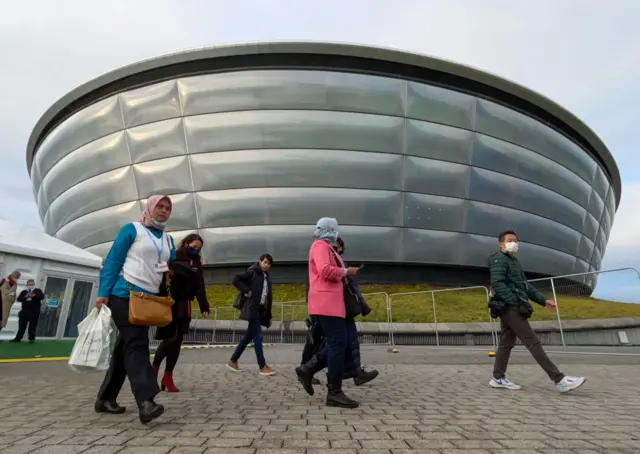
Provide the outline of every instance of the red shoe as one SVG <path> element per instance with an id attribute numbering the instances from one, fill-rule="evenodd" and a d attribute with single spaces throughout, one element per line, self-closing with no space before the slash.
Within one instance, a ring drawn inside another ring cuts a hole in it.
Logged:
<path id="1" fill-rule="evenodd" d="M 173 381 L 172 372 L 165 371 L 165 372 L 161 381 L 161 391 L 165 391 L 173 393 L 178 392 L 180 392 L 178 388 L 175 385 Z"/>

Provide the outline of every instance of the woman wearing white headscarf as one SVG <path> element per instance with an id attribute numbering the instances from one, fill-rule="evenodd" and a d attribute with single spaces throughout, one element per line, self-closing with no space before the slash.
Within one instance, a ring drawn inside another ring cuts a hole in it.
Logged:
<path id="1" fill-rule="evenodd" d="M 308 268 L 309 279 L 308 312 L 310 316 L 315 316 L 321 327 L 325 337 L 327 348 L 327 383 L 328 393 L 325 405 L 346 408 L 358 408 L 358 403 L 345 395 L 342 390 L 342 379 L 347 343 L 347 332 L 345 320 L 346 314 L 343 280 L 356 275 L 358 268 L 346 268 L 342 260 L 333 248 L 338 238 L 338 223 L 336 219 L 325 217 L 318 220 L 314 233 L 315 240 L 310 248 Z M 310 382 L 313 376 L 318 371 L 308 370 L 305 374 L 304 380 Z"/>

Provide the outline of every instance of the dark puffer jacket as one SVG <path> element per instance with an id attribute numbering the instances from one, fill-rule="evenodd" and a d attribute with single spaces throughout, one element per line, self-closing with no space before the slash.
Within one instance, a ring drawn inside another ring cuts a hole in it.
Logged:
<path id="1" fill-rule="evenodd" d="M 237 289 L 245 295 L 251 292 L 252 296 L 244 304 L 241 310 L 240 319 L 248 321 L 259 317 L 263 326 L 269 326 L 272 319 L 272 302 L 273 296 L 269 273 L 263 272 L 257 263 L 250 266 L 246 272 L 236 275 L 233 280 L 232 283 Z M 268 285 L 265 305 L 260 305 L 264 284 Z"/>
<path id="2" fill-rule="evenodd" d="M 491 254 L 489 258 L 490 284 L 494 294 L 494 298 L 508 305 L 518 306 L 521 302 L 528 302 L 529 299 L 541 305 L 545 304 L 546 298 L 542 293 L 528 283 L 522 268 L 517 258 L 499 251 Z"/>

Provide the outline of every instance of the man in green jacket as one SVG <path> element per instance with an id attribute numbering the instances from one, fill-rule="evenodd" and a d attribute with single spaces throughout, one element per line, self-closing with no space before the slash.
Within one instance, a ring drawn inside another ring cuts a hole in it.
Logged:
<path id="1" fill-rule="evenodd" d="M 518 242 L 517 235 L 512 231 L 503 231 L 499 236 L 500 251 L 492 253 L 489 258 L 489 266 L 492 295 L 490 305 L 493 314 L 500 316 L 501 330 L 501 336 L 495 359 L 493 375 L 489 385 L 494 388 L 518 390 L 520 386 L 508 380 L 505 375 L 511 351 L 518 337 L 556 386 L 559 392 L 566 393 L 581 386 L 587 380 L 583 377 L 567 376 L 560 372 L 557 367 L 549 358 L 542 347 L 528 320 L 533 312 L 529 299 L 552 310 L 556 308 L 556 302 L 546 298 L 536 289 L 528 283 L 519 261 L 515 256 L 518 250 Z"/>

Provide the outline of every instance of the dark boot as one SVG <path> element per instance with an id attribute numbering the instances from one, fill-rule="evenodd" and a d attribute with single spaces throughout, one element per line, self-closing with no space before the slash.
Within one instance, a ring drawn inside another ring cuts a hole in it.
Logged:
<path id="1" fill-rule="evenodd" d="M 319 357 L 318 355 L 314 355 L 309 362 L 300 366 L 295 369 L 299 381 L 302 385 L 304 389 L 310 396 L 314 395 L 313 383 L 314 375 L 325 367 L 326 367 L 326 362 L 323 357 Z"/>
<path id="2" fill-rule="evenodd" d="M 354 383 L 356 386 L 360 386 L 369 382 L 376 378 L 380 373 L 374 369 L 370 371 L 365 370 L 364 368 L 360 368 L 358 376 L 354 377 Z"/>
<path id="3" fill-rule="evenodd" d="M 164 408 L 162 405 L 156 404 L 153 400 L 149 400 L 142 403 L 142 404 L 139 408 L 139 419 L 142 424 L 146 424 L 159 417 L 164 413 Z"/>
<path id="4" fill-rule="evenodd" d="M 342 379 L 339 377 L 338 379 L 327 376 L 327 384 L 328 392 L 326 400 L 326 405 L 330 407 L 351 408 L 357 408 L 359 405 L 359 403 L 351 399 L 344 394 L 342 390 Z"/>
<path id="5" fill-rule="evenodd" d="M 118 405 L 116 401 L 101 400 L 97 400 L 94 405 L 94 410 L 98 413 L 121 414 L 125 412 L 126 408 Z"/>

